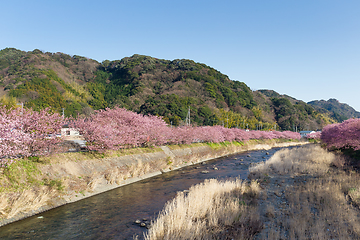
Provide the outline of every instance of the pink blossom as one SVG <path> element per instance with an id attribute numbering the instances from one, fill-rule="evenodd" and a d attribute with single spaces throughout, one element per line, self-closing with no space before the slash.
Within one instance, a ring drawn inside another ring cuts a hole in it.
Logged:
<path id="1" fill-rule="evenodd" d="M 309 139 L 315 139 L 320 140 L 321 136 L 321 132 L 319 131 L 312 133 L 306 135 L 306 138 Z"/>
<path id="2" fill-rule="evenodd" d="M 0 107 L 0 154 L 1 158 L 0 163 L 0 167 L 8 166 L 14 161 L 9 158 L 15 158 L 21 156 L 48 155 L 55 150 L 55 144 L 62 140 L 56 137 L 56 133 L 60 132 L 61 127 L 63 124 L 63 119 L 58 113 L 51 113 L 49 109 L 45 109 L 38 112 L 28 109 L 7 109 L 4 107 Z"/>
<path id="3" fill-rule="evenodd" d="M 321 135 L 321 140 L 326 143 L 328 148 L 351 148 L 355 150 L 360 150 L 360 119 L 359 118 L 355 119 L 350 119 L 345 121 L 341 123 L 328 125 L 323 128 Z"/>

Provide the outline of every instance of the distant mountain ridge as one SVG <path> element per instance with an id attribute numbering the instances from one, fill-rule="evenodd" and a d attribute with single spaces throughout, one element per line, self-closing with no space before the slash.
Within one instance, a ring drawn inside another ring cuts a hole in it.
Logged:
<path id="1" fill-rule="evenodd" d="M 253 91 L 243 82 L 231 80 L 228 76 L 209 66 L 186 59 L 165 60 L 137 54 L 117 60 L 112 61 L 106 60 L 101 63 L 88 58 L 76 55 L 71 56 L 60 52 L 55 53 L 43 52 L 37 49 L 27 52 L 12 48 L 0 49 L 0 104 L 17 106 L 20 101 L 26 107 L 30 107 L 36 110 L 49 107 L 60 113 L 64 110 L 66 116 L 88 115 L 95 110 L 118 106 L 143 114 L 149 114 L 161 116 L 170 125 L 183 125 L 190 109 L 191 123 L 197 125 L 213 125 L 217 124 L 229 127 L 256 129 L 307 130 L 320 129 L 327 124 L 336 122 L 343 118 L 342 112 L 335 114 L 321 107 L 315 107 L 302 101 L 286 95 L 281 95 L 272 90 L 265 90 Z"/>
<path id="2" fill-rule="evenodd" d="M 360 112 L 357 111 L 346 103 L 341 103 L 336 99 L 332 98 L 328 100 L 316 100 L 308 102 L 308 104 L 309 104 L 319 111 L 325 113 L 330 113 L 330 116 L 340 122 L 347 119 L 352 118 L 360 118 Z"/>

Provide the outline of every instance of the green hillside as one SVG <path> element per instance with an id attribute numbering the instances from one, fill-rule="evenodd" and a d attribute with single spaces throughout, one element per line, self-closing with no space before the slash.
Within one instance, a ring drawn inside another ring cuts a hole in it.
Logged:
<path id="1" fill-rule="evenodd" d="M 330 99 L 326 101 L 324 100 L 317 100 L 309 102 L 307 103 L 312 106 L 320 112 L 325 113 L 329 115 L 334 119 L 339 122 L 341 122 L 344 120 L 351 118 L 360 118 L 360 112 L 358 112 L 350 106 L 346 104 L 342 103 L 335 99 Z"/>
<path id="2" fill-rule="evenodd" d="M 123 107 L 139 113 L 163 116 L 165 121 L 173 125 L 179 125 L 183 124 L 190 108 L 191 123 L 197 125 L 210 125 L 219 124 L 229 127 L 237 127 L 255 129 L 271 129 L 294 130 L 318 129 L 326 124 L 334 121 L 326 111 L 322 112 L 303 102 L 285 95 L 281 95 L 271 90 L 262 90 L 253 92 L 244 82 L 230 80 L 226 75 L 204 64 L 185 59 L 166 60 L 140 55 L 134 55 L 120 60 L 100 62 L 76 55 L 72 56 L 62 53 L 50 53 L 37 50 L 26 52 L 11 48 L 7 48 L 0 51 L 0 95 L 3 104 L 23 103 L 27 107 L 38 109 L 50 107 L 55 111 L 61 112 L 64 107 L 66 116 L 88 115 L 94 110 L 117 106 Z"/>

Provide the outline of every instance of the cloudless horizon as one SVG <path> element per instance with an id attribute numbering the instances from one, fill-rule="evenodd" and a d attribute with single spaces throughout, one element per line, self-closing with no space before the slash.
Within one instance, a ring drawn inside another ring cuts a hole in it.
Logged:
<path id="1" fill-rule="evenodd" d="M 230 79 L 245 82 L 252 90 L 269 89 L 307 102 L 315 100 L 334 98 L 360 111 L 360 102 L 358 98 L 360 86 L 360 46 L 359 42 L 360 32 L 360 1 L 314 0 L 295 1 L 279 0 L 236 1 L 232 0 L 223 2 L 210 0 L 188 1 L 116 0 L 104 1 L 38 1 L 14 1 L 4 1 L 1 5 L 0 25 L 3 33 L 0 39 L 0 49 L 11 47 L 26 51 L 38 49 L 48 52 L 62 52 L 67 54 L 84 56 L 101 62 L 105 60 L 117 60 L 137 54 L 146 55 L 163 59 L 189 59 L 206 64 L 229 76 Z"/>

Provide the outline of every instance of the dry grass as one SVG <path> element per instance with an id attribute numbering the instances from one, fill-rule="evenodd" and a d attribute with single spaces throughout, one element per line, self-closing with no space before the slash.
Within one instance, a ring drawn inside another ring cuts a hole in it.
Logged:
<path id="1" fill-rule="evenodd" d="M 233 181 L 220 181 L 211 179 L 190 188 L 188 193 L 181 192 L 171 201 L 166 204 L 163 210 L 152 224 L 153 225 L 144 238 L 150 240 L 164 239 L 249 239 L 262 228 L 256 210 L 253 206 L 255 199 L 259 196 L 260 190 L 259 185 L 254 181 L 248 184 L 238 179 Z"/>
<path id="2" fill-rule="evenodd" d="M 329 169 L 331 164 L 335 164 L 342 161 L 340 158 L 316 145 L 307 146 L 295 149 L 283 149 L 277 152 L 267 161 L 262 163 L 255 166 L 250 167 L 250 173 L 249 177 L 254 178 L 259 178 L 273 174 L 282 175 L 288 174 L 294 176 L 303 174 L 320 175 L 326 173 Z"/>
<path id="3" fill-rule="evenodd" d="M 193 143 L 189 144 L 180 144 L 166 145 L 169 149 L 174 150 L 178 150 L 188 148 L 197 147 L 206 146 L 206 143 Z"/>
<path id="4" fill-rule="evenodd" d="M 34 209 L 40 208 L 42 206 L 54 197 L 55 190 L 47 187 L 38 187 L 40 188 L 26 190 L 19 192 L 11 194 L 0 194 L 0 200 L 2 204 L 0 206 L 0 218 L 7 217 L 5 218 L 10 218 L 21 212 L 29 212 Z"/>
<path id="5" fill-rule="evenodd" d="M 261 233 L 260 239 L 360 239 L 360 226 L 359 209 L 353 206 L 349 203 L 347 195 L 342 191 L 342 180 L 344 180 L 342 176 L 338 176 L 334 179 L 315 179 L 296 185 L 287 188 L 283 199 L 279 198 L 286 204 L 279 205 L 274 208 L 271 203 L 267 203 L 267 217 L 271 219 L 265 224 L 269 227 Z"/>
<path id="6" fill-rule="evenodd" d="M 142 160 L 138 160 L 137 162 L 130 165 L 126 165 L 125 167 L 119 168 L 121 167 L 117 167 L 110 169 L 108 169 L 104 174 L 105 179 L 111 184 L 115 183 L 119 184 L 122 183 L 120 182 L 129 178 L 138 177 L 142 176 L 154 170 L 151 165 L 150 163 L 141 161 Z"/>
<path id="7" fill-rule="evenodd" d="M 360 177 L 358 173 L 345 171 L 334 166 L 343 165 L 343 159 L 316 146 L 308 146 L 292 150 L 284 149 L 279 151 L 265 163 L 252 167 L 250 176 L 261 178 L 263 187 L 267 190 L 269 197 L 258 205 L 260 210 L 264 214 L 261 218 L 265 226 L 263 231 L 258 235 L 256 239 L 360 239 L 360 213 L 359 209 L 360 195 Z"/>
<path id="8" fill-rule="evenodd" d="M 57 163 L 67 161 L 79 161 L 99 159 L 109 158 L 113 158 L 132 155 L 139 154 L 151 153 L 160 152 L 162 151 L 162 149 L 158 147 L 151 147 L 147 148 L 133 148 L 117 150 L 109 150 L 103 153 L 93 152 L 74 152 L 54 154 L 50 156 L 43 156 L 39 157 L 39 162 L 46 163 Z"/>

